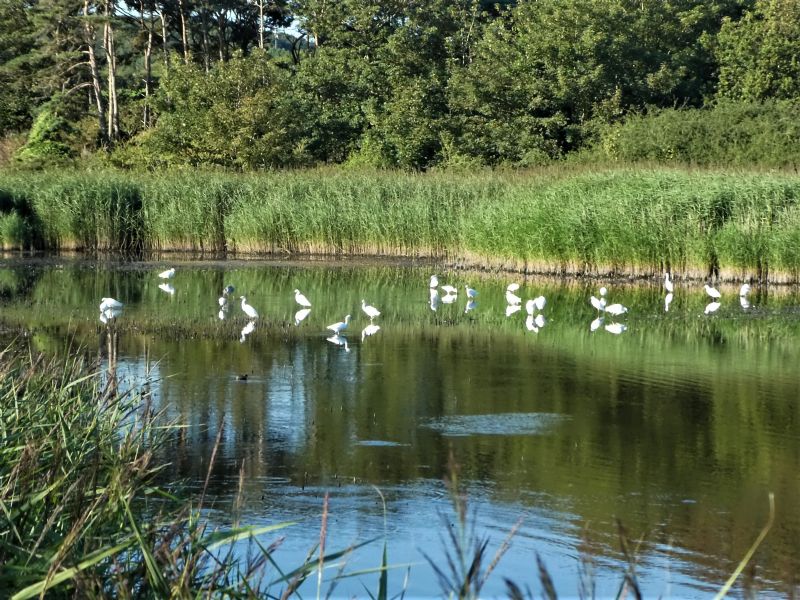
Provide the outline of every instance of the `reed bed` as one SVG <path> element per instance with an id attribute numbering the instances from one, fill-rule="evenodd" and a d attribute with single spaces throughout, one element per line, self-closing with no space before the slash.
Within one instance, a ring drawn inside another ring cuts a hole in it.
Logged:
<path id="1" fill-rule="evenodd" d="M 783 174 L 621 168 L 607 171 L 543 171 L 527 174 L 494 172 L 417 174 L 326 169 L 242 175 L 199 172 L 134 173 L 114 171 L 67 173 L 7 174 L 0 176 L 0 235 L 5 246 L 136 252 L 142 250 L 187 250 L 218 253 L 258 253 L 429 256 L 464 265 L 542 273 L 655 275 L 667 269 L 685 276 L 796 282 L 800 268 L 800 176 Z"/>

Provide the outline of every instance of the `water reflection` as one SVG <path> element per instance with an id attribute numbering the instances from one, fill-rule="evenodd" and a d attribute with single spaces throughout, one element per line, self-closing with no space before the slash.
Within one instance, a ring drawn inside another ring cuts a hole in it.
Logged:
<path id="1" fill-rule="evenodd" d="M 164 292 L 170 295 L 174 295 L 176 290 L 175 289 L 171 284 L 167 283 L 163 283 L 158 285 L 158 287 Z"/>
<path id="2" fill-rule="evenodd" d="M 299 326 L 301 322 L 307 318 L 311 311 L 311 308 L 304 308 L 297 311 L 294 315 L 294 322 L 296 326 Z"/>
<path id="3" fill-rule="evenodd" d="M 0 271 L 3 324 L 24 323 L 34 350 L 62 351 L 73 336 L 99 351 L 119 382 L 146 372 L 148 359 L 157 359 L 159 381 L 153 387 L 156 405 L 185 425 L 166 448 L 170 464 L 164 477 L 203 483 L 215 437 L 222 431 L 218 462 L 213 466 L 209 493 L 219 508 L 218 525 L 227 526 L 239 468 L 245 471 L 244 511 L 247 519 L 302 518 L 306 532 L 318 524 L 321 494 L 333 491 L 340 535 L 350 541 L 372 525 L 381 533 L 384 517 L 370 485 L 387 492 L 390 562 L 422 562 L 412 573 L 420 594 L 437 588 L 417 552 L 423 540 L 438 548 L 437 508 L 448 509 L 443 482 L 451 452 L 478 512 L 479 531 L 490 530 L 496 543 L 523 513 L 527 523 L 497 572 L 516 578 L 538 551 L 550 568 L 560 593 L 572 594 L 578 548 L 597 558 L 598 581 L 619 583 L 622 571 L 614 516 L 620 516 L 631 535 L 644 536 L 638 575 L 648 595 L 659 595 L 669 579 L 674 597 L 698 596 L 719 588 L 747 551 L 764 522 L 767 491 L 778 493 L 778 524 L 761 547 L 759 589 L 787 591 L 800 567 L 795 547 L 800 532 L 798 431 L 800 336 L 796 290 L 762 290 L 752 297 L 752 311 L 719 311 L 714 318 L 698 318 L 707 301 L 702 289 L 686 290 L 665 315 L 662 286 L 613 286 L 613 297 L 629 308 L 624 324 L 611 322 L 587 302 L 596 283 L 536 281 L 548 298 L 547 315 L 530 313 L 530 327 L 546 327 L 547 335 L 528 335 L 529 320 L 506 315 L 506 282 L 469 274 L 481 291 L 481 308 L 464 316 L 459 304 L 428 304 L 423 291 L 428 274 L 416 269 L 298 265 L 179 265 L 180 296 L 167 303 L 149 265 L 74 265 L 64 262 L 61 269 L 13 265 Z M 257 326 L 235 307 L 221 323 L 208 308 L 230 280 L 264 313 Z M 97 298 L 104 293 L 125 300 L 125 316 L 108 326 L 97 325 Z M 292 290 L 298 288 L 314 299 L 314 314 L 305 313 L 302 327 L 292 327 L 298 313 Z M 358 336 L 328 335 L 325 324 L 338 322 L 346 311 Z M 380 326 L 371 324 L 358 307 L 364 296 L 383 308 Z M 592 332 L 604 326 L 620 328 L 619 337 Z M 304 557 L 309 540 L 300 533 L 297 553 Z M 462 286 L 466 275 L 454 271 L 445 277 Z M 501 579 L 486 595 L 505 593 Z M 246 344 L 237 343 L 247 327 Z"/>

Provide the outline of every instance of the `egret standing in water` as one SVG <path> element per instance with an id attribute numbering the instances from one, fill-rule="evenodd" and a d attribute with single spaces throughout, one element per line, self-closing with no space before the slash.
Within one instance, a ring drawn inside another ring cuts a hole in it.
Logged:
<path id="1" fill-rule="evenodd" d="M 345 316 L 344 321 L 338 322 L 331 325 L 327 326 L 327 329 L 331 330 L 337 336 L 346 329 L 349 323 L 351 316 L 349 314 Z"/>
<path id="2" fill-rule="evenodd" d="M 295 289 L 295 301 L 301 306 L 307 308 L 312 307 L 310 302 L 305 295 L 300 292 L 299 289 Z"/>
<path id="3" fill-rule="evenodd" d="M 526 303 L 526 311 L 529 315 L 533 315 L 535 310 L 543 310 L 546 304 L 546 299 L 543 295 L 537 297 L 533 299 L 529 299 Z"/>
<path id="4" fill-rule="evenodd" d="M 123 308 L 123 303 L 113 298 L 105 297 L 101 298 L 101 302 L 99 306 L 101 312 L 105 311 L 109 309 L 120 310 Z"/>
<path id="5" fill-rule="evenodd" d="M 521 298 L 514 293 L 519 289 L 520 285 L 516 283 L 512 283 L 507 286 L 506 294 L 505 295 L 508 305 L 521 305 Z"/>
<path id="6" fill-rule="evenodd" d="M 158 277 L 164 279 L 170 279 L 174 277 L 175 273 L 175 268 L 171 268 L 158 274 Z"/>
<path id="7" fill-rule="evenodd" d="M 258 314 L 254 307 L 247 303 L 245 296 L 240 296 L 241 302 L 241 308 L 244 313 L 251 319 L 258 319 Z"/>
<path id="8" fill-rule="evenodd" d="M 362 303 L 361 307 L 363 311 L 369 318 L 371 323 L 373 319 L 381 314 L 379 310 L 373 306 L 366 304 L 364 299 L 362 299 Z"/>
<path id="9" fill-rule="evenodd" d="M 471 300 L 476 298 L 478 294 L 477 290 L 471 288 L 467 285 L 465 285 L 466 295 L 467 293 L 467 298 Z"/>
<path id="10" fill-rule="evenodd" d="M 605 307 L 605 312 L 613 316 L 618 316 L 627 312 L 628 312 L 628 308 L 618 303 L 614 303 L 616 304 L 609 305 Z"/>
<path id="11" fill-rule="evenodd" d="M 429 288 L 433 289 L 437 288 L 438 284 L 439 284 L 437 275 L 433 274 L 435 275 L 431 275 L 429 284 Z"/>
<path id="12" fill-rule="evenodd" d="M 228 305 L 228 299 L 231 294 L 236 290 L 232 285 L 228 285 L 223 289 L 222 296 L 218 300 L 219 306 L 224 309 L 227 309 Z"/>
<path id="13" fill-rule="evenodd" d="M 718 299 L 722 296 L 721 295 L 720 291 L 715 288 L 708 285 L 708 284 L 704 284 L 704 289 L 708 295 L 709 296 L 714 299 Z"/>
<path id="14" fill-rule="evenodd" d="M 669 293 L 671 293 L 674 291 L 674 287 L 673 283 L 670 279 L 670 275 L 669 272 L 665 272 L 664 277 L 664 286 L 665 290 Z"/>

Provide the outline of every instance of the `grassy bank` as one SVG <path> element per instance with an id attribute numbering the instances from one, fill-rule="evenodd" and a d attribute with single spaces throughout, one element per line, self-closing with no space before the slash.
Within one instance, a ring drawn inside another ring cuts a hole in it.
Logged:
<path id="1" fill-rule="evenodd" d="M 797 280 L 800 269 L 800 176 L 676 170 L 621 169 L 601 172 L 545 171 L 537 174 L 459 173 L 409 174 L 324 170 L 242 175 L 184 172 L 145 174 L 115 172 L 0 174 L 0 236 L 5 247 L 25 245 L 45 248 L 130 251 L 149 250 L 191 250 L 208 252 L 378 254 L 438 257 L 448 261 L 534 272 L 658 274 L 666 268 L 683 275 L 703 277 L 711 273 L 725 278 Z"/>

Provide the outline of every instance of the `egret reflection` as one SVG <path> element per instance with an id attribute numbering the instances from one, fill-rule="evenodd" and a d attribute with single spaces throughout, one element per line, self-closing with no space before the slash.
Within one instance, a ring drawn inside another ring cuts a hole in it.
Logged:
<path id="1" fill-rule="evenodd" d="M 604 321 L 604 317 L 600 316 L 599 316 L 592 321 L 590 325 L 590 332 L 594 332 L 602 326 Z"/>
<path id="2" fill-rule="evenodd" d="M 174 295 L 176 290 L 175 289 L 171 284 L 167 283 L 163 283 L 158 286 L 162 291 L 171 295 Z"/>
<path id="3" fill-rule="evenodd" d="M 704 314 L 711 314 L 715 312 L 720 308 L 721 304 L 721 303 L 717 301 L 713 301 L 706 305 L 706 306 L 704 310 Z"/>
<path id="4" fill-rule="evenodd" d="M 619 335 L 627 330 L 627 326 L 621 323 L 615 323 L 611 323 L 605 326 L 605 330 L 610 333 L 615 335 Z"/>
<path id="5" fill-rule="evenodd" d="M 470 299 L 466 304 L 464 313 L 466 314 L 473 310 L 477 307 L 477 303 L 474 299 Z"/>
<path id="6" fill-rule="evenodd" d="M 294 315 L 294 321 L 296 326 L 299 326 L 302 321 L 310 314 L 311 310 L 310 308 L 304 308 L 297 311 Z"/>
<path id="7" fill-rule="evenodd" d="M 673 300 L 674 296 L 672 292 L 670 292 L 665 296 L 664 303 L 664 311 L 667 312 L 669 311 L 670 305 Z"/>
<path id="8" fill-rule="evenodd" d="M 505 310 L 505 314 L 507 318 L 508 317 L 516 313 L 517 312 L 521 311 L 522 307 L 518 304 L 514 305 L 508 305 Z"/>
<path id="9" fill-rule="evenodd" d="M 240 343 L 244 343 L 248 335 L 252 333 L 255 328 L 255 321 L 251 320 L 245 325 L 241 331 L 240 336 Z"/>
<path id="10" fill-rule="evenodd" d="M 337 333 L 325 339 L 329 342 L 337 346 L 343 347 L 346 353 L 350 351 L 347 339 L 346 337 Z"/>
<path id="11" fill-rule="evenodd" d="M 371 323 L 364 328 L 361 333 L 361 338 L 363 342 L 366 337 L 371 336 L 375 334 L 380 330 L 380 326 Z"/>

